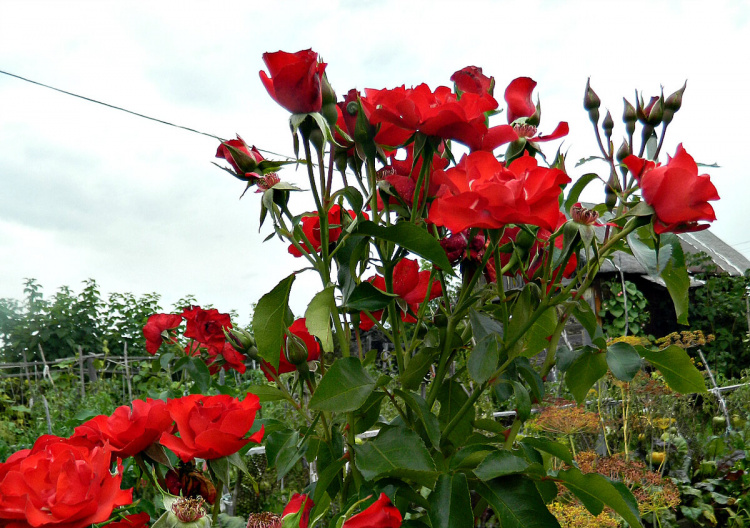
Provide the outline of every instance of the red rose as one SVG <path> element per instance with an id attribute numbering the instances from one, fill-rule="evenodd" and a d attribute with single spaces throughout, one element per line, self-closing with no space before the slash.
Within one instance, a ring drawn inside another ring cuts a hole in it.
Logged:
<path id="1" fill-rule="evenodd" d="M 404 258 L 395 265 L 393 272 L 393 293 L 399 296 L 412 312 L 416 313 L 428 294 L 428 290 L 430 271 L 419 271 L 419 265 L 416 260 Z M 433 280 L 427 301 L 442 295 L 442 289 L 439 281 Z M 379 275 L 369 279 L 373 286 L 386 292 L 385 278 Z M 361 330 L 368 330 L 374 326 L 371 319 L 362 312 L 360 326 Z M 402 321 L 413 323 L 417 320 L 406 311 L 402 311 L 401 316 Z M 371 314 L 376 319 L 381 319 L 383 311 L 379 310 Z"/>
<path id="2" fill-rule="evenodd" d="M 160 443 L 174 452 L 185 463 L 196 457 L 204 459 L 216 459 L 236 453 L 249 442 L 259 443 L 262 439 L 264 431 L 263 427 L 248 438 L 244 438 L 253 425 L 256 413 L 260 408 L 259 397 L 250 393 L 242 401 L 227 395 L 207 396 L 197 394 L 167 401 L 167 407 L 176 424 L 178 436 L 166 432 L 161 435 Z"/>
<path id="3" fill-rule="evenodd" d="M 108 520 L 114 508 L 132 503 L 132 490 L 121 490 L 121 467 L 115 476 L 110 472 L 111 460 L 111 451 L 101 446 L 92 447 L 83 439 L 69 440 L 45 434 L 37 440 L 32 448 L 12 455 L 6 463 L 0 464 L 0 525 L 10 528 L 82 528 Z"/>
<path id="4" fill-rule="evenodd" d="M 148 528 L 148 524 L 151 520 L 149 514 L 145 512 L 129 515 L 118 521 L 113 522 L 106 525 L 107 528 Z"/>
<path id="5" fill-rule="evenodd" d="M 320 357 L 320 347 L 316 339 L 307 330 L 305 317 L 296 320 L 289 328 L 289 332 L 302 340 L 308 352 L 307 361 L 317 361 Z M 286 357 L 283 347 L 280 352 L 279 368 L 275 369 L 271 364 L 265 361 L 261 360 L 261 368 L 265 374 L 268 381 L 274 381 L 273 373 L 277 375 L 296 371 L 296 366 L 289 362 Z M 285 344 L 287 339 L 285 335 Z"/>
<path id="6" fill-rule="evenodd" d="M 708 175 L 699 175 L 697 164 L 680 143 L 674 157 L 669 158 L 666 165 L 658 165 L 631 155 L 624 159 L 624 163 L 639 182 L 644 200 L 653 207 L 656 213 L 654 228 L 655 233 L 673 232 L 677 233 L 702 230 L 707 228 L 709 224 L 698 224 L 702 220 L 710 222 L 716 219 L 714 211 L 708 201 L 720 199 L 718 194 Z"/>
<path id="7" fill-rule="evenodd" d="M 255 172 L 258 164 L 265 160 L 260 152 L 254 147 L 249 148 L 245 141 L 237 134 L 237 139 L 224 142 L 219 146 L 215 157 L 224 159 L 231 164 L 238 177 L 244 180 L 262 178 L 262 174 Z M 238 154 L 232 152 L 228 146 L 232 147 L 241 153 Z"/>
<path id="8" fill-rule="evenodd" d="M 454 82 L 457 90 L 464 93 L 482 94 L 486 93 L 493 96 L 494 82 L 494 77 L 488 77 L 482 73 L 482 67 L 468 66 L 457 71 L 451 76 L 450 80 Z"/>
<path id="9" fill-rule="evenodd" d="M 230 342 L 225 341 L 221 349 L 212 347 L 207 350 L 210 357 L 208 364 L 210 373 L 214 374 L 223 368 L 225 371 L 234 370 L 241 374 L 246 371 L 246 367 L 245 362 L 247 357 L 235 349 Z"/>
<path id="10" fill-rule="evenodd" d="M 533 116 L 536 111 L 536 107 L 531 100 L 532 93 L 537 83 L 530 78 L 526 77 L 519 77 L 510 83 L 505 92 L 505 99 L 508 105 L 508 123 L 513 124 L 516 120 Z M 537 129 L 535 125 L 518 123 L 513 125 L 513 128 L 518 137 L 524 137 L 533 142 L 546 142 L 566 136 L 569 132 L 569 128 L 567 122 L 560 122 L 553 132 L 547 136 L 537 135 Z"/>
<path id="11" fill-rule="evenodd" d="M 231 320 L 229 314 L 221 314 L 215 309 L 205 310 L 197 306 L 192 306 L 183 311 L 182 317 L 187 321 L 185 333 L 185 337 L 194 339 L 207 347 L 215 347 L 222 350 L 225 339 L 224 329 L 228 330 L 232 328 Z"/>
<path id="12" fill-rule="evenodd" d="M 305 494 L 299 494 L 295 493 L 292 497 L 282 513 L 282 520 L 286 515 L 299 513 L 300 508 L 303 508 L 303 512 L 301 516 L 299 524 L 300 528 L 307 528 L 309 524 L 309 519 L 310 513 L 314 505 L 312 499 Z"/>
<path id="13" fill-rule="evenodd" d="M 535 158 L 527 155 L 517 159 L 507 167 L 496 159 L 490 152 L 478 151 L 463 157 L 458 165 L 446 171 L 435 171 L 436 182 L 444 186 L 431 206 L 428 217 L 429 222 L 446 227 L 455 233 L 471 227 L 497 229 L 509 224 L 530 224 L 554 230 L 560 214 L 558 200 L 561 190 L 560 185 L 572 181 L 563 171 L 538 166 Z"/>
<path id="14" fill-rule="evenodd" d="M 469 146 L 472 150 L 481 148 L 487 129 L 484 113 L 497 108 L 497 101 L 488 94 L 465 93 L 460 99 L 447 87 L 441 85 L 433 93 L 425 83 L 407 90 L 404 86 L 390 90 L 366 90 L 367 97 L 362 99 L 372 125 L 391 123 L 406 132 L 406 136 L 397 143 L 385 143 L 397 147 L 414 132 L 420 132 L 426 135 L 455 140 Z"/>
<path id="15" fill-rule="evenodd" d="M 414 193 L 422 167 L 423 159 L 420 155 L 414 163 L 413 150 L 413 143 L 404 148 L 407 155 L 405 160 L 396 159 L 394 153 L 390 157 L 390 164 L 380 170 L 378 174 L 378 178 L 388 182 L 396 191 L 407 206 L 411 207 L 413 203 Z M 447 167 L 449 160 L 436 153 L 433 156 L 431 168 L 432 172 Z M 430 177 L 427 194 L 428 197 L 433 197 L 438 192 L 438 187 Z M 383 202 L 379 192 L 377 198 L 379 210 L 383 208 Z M 389 200 L 389 204 L 400 204 L 397 198 L 393 197 Z M 420 193 L 420 197 L 424 198 L 424 193 Z"/>
<path id="16" fill-rule="evenodd" d="M 303 232 L 312 246 L 312 250 L 304 240 L 299 241 L 301 246 L 311 253 L 321 251 L 322 245 L 320 226 L 320 218 L 317 213 L 311 213 L 307 216 L 303 216 L 301 220 L 301 227 Z M 341 234 L 343 222 L 342 217 L 343 209 L 338 205 L 333 205 L 328 213 L 328 221 L 329 227 L 328 231 L 329 243 L 337 242 Z M 296 257 L 300 257 L 304 254 L 293 245 L 288 246 L 288 252 Z M 345 211 L 352 219 L 356 218 L 356 214 L 352 211 Z"/>
<path id="17" fill-rule="evenodd" d="M 135 455 L 149 447 L 152 443 L 157 442 L 163 433 L 171 431 L 173 422 L 164 401 L 149 398 L 145 401 L 141 400 L 134 400 L 131 407 L 127 405 L 119 407 L 110 416 L 104 415 L 97 416 L 75 428 L 74 436 L 87 438 L 93 442 L 103 445 L 108 441 L 114 456 L 125 458 Z"/>
<path id="18" fill-rule="evenodd" d="M 175 314 L 152 314 L 143 329 L 143 333 L 146 340 L 146 349 L 148 353 L 154 355 L 165 340 L 169 340 L 168 334 L 168 330 L 176 328 L 182 323 L 182 316 Z"/>
<path id="19" fill-rule="evenodd" d="M 402 517 L 399 511 L 385 494 L 381 493 L 380 498 L 369 507 L 363 511 L 347 520 L 341 528 L 400 528 L 402 521 Z"/>
<path id="20" fill-rule="evenodd" d="M 279 104 L 292 113 L 299 114 L 318 112 L 322 109 L 322 95 L 321 80 L 327 64 L 318 62 L 318 54 L 310 49 L 293 53 L 289 53 L 281 51 L 274 53 L 263 53 L 263 59 L 270 73 L 270 77 L 264 71 L 260 71 L 260 79 L 271 97 Z"/>

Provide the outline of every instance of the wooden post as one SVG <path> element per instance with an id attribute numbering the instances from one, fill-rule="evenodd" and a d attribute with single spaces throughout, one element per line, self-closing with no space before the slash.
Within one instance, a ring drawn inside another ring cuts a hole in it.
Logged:
<path id="1" fill-rule="evenodd" d="M 52 386 L 54 387 L 54 382 L 52 378 L 50 370 L 48 364 L 47 364 L 45 355 L 41 346 L 41 344 L 38 344 L 38 348 L 41 356 L 44 367 L 43 372 L 43 377 L 46 376 L 49 380 Z"/>
<path id="2" fill-rule="evenodd" d="M 27 358 L 26 349 L 22 349 L 22 355 L 24 363 L 24 367 L 25 375 L 26 379 L 30 386 L 30 374 L 28 366 L 28 362 Z"/>
<path id="3" fill-rule="evenodd" d="M 86 365 L 88 373 L 89 383 L 98 381 L 98 376 L 94 364 L 94 358 L 89 357 L 86 361 Z"/>
<path id="4" fill-rule="evenodd" d="M 133 400 L 131 380 L 130 377 L 130 372 L 128 360 L 128 351 L 127 342 L 124 342 L 124 356 L 125 374 L 127 385 L 129 402 Z"/>
<path id="5" fill-rule="evenodd" d="M 78 353 L 79 373 L 81 384 L 81 394 L 82 400 L 86 396 L 84 375 L 83 358 L 82 348 L 79 344 L 78 349 Z"/>
<path id="6" fill-rule="evenodd" d="M 45 396 L 43 394 L 42 396 L 42 400 L 45 412 L 46 422 L 47 422 L 48 434 L 52 435 L 52 427 L 51 420 L 48 403 Z"/>

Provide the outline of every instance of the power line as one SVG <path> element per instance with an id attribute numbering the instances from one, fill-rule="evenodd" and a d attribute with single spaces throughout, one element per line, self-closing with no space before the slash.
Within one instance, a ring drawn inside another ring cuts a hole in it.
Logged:
<path id="1" fill-rule="evenodd" d="M 152 117 L 120 107 L 77 94 L 14 74 L 0 70 L 0 73 L 29 83 L 49 89 L 110 108 L 128 113 L 132 115 L 184 130 L 216 139 L 222 142 L 226 141 L 225 139 L 213 134 L 208 133 L 192 128 L 172 123 L 167 121 Z M 261 152 L 289 159 L 296 159 L 289 156 L 262 149 L 256 149 Z"/>

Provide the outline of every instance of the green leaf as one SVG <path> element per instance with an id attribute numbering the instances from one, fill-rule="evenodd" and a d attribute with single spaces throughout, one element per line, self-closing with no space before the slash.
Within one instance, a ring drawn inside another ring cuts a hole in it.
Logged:
<path id="1" fill-rule="evenodd" d="M 206 393 L 210 386 L 211 376 L 208 368 L 203 360 L 199 357 L 190 358 L 190 360 L 186 365 L 186 370 L 189 376 L 195 383 L 193 388 L 202 393 Z"/>
<path id="2" fill-rule="evenodd" d="M 260 402 L 265 402 L 282 400 L 286 399 L 285 394 L 277 387 L 270 385 L 262 384 L 264 385 L 252 385 L 247 388 L 247 391 L 258 396 Z"/>
<path id="3" fill-rule="evenodd" d="M 473 309 L 469 310 L 469 318 L 474 339 L 479 342 L 491 335 L 495 335 L 502 338 L 503 334 L 503 325 L 495 319 Z"/>
<path id="4" fill-rule="evenodd" d="M 306 327 L 310 334 L 319 339 L 324 352 L 333 352 L 333 340 L 331 326 L 331 313 L 335 307 L 334 292 L 334 286 L 331 285 L 316 294 L 310 302 L 306 311 L 305 311 Z"/>
<path id="5" fill-rule="evenodd" d="M 438 352 L 437 350 L 430 348 L 423 348 L 410 359 L 409 363 L 404 372 L 400 377 L 401 384 L 405 390 L 416 390 L 421 384 L 425 376 L 433 363 L 434 359 Z"/>
<path id="6" fill-rule="evenodd" d="M 468 371 L 473 380 L 481 384 L 488 380 L 497 369 L 500 355 L 500 344 L 496 335 L 489 335 L 477 342 L 472 350 L 468 359 L 467 364 Z"/>
<path id="7" fill-rule="evenodd" d="M 228 457 L 219 457 L 221 458 L 212 459 L 208 460 L 209 466 L 214 475 L 216 475 L 222 482 L 226 483 L 230 482 L 229 464 L 227 458 Z"/>
<path id="8" fill-rule="evenodd" d="M 574 466 L 574 459 L 568 447 L 557 442 L 541 438 L 526 437 L 521 440 L 522 443 L 532 447 L 537 450 L 551 454 L 569 465 Z"/>
<path id="9" fill-rule="evenodd" d="M 379 417 L 382 401 L 386 394 L 378 391 L 373 391 L 368 397 L 364 404 L 353 413 L 354 423 L 353 425 L 355 434 L 360 434 L 366 431 L 376 423 Z"/>
<path id="10" fill-rule="evenodd" d="M 579 202 L 579 198 L 581 193 L 590 182 L 598 178 L 598 175 L 594 173 L 586 173 L 578 178 L 575 183 L 571 187 L 564 205 L 564 212 L 569 213 L 572 206 Z"/>
<path id="11" fill-rule="evenodd" d="M 439 422 L 443 428 L 449 423 L 468 399 L 469 397 L 461 384 L 453 379 L 449 379 L 443 383 L 439 390 L 437 399 L 440 404 L 440 408 L 438 416 Z M 457 446 L 463 445 L 466 438 L 472 434 L 472 423 L 475 417 L 475 410 L 472 409 L 461 418 L 458 424 L 450 434 L 449 440 Z"/>
<path id="12" fill-rule="evenodd" d="M 523 422 L 529 418 L 531 413 L 531 402 L 528 390 L 519 382 L 514 380 L 511 381 L 514 391 L 516 402 L 516 413 L 517 419 Z"/>
<path id="13" fill-rule="evenodd" d="M 300 444 L 300 439 L 299 434 L 295 431 L 287 440 L 276 455 L 275 461 L 275 465 L 277 472 L 277 480 L 281 480 L 297 463 L 305 454 L 309 445 L 307 439 L 303 439 Z"/>
<path id="14" fill-rule="evenodd" d="M 366 480 L 391 476 L 409 479 L 431 488 L 436 478 L 434 462 L 420 437 L 413 431 L 404 427 L 393 427 L 381 432 L 374 439 L 359 446 L 354 445 L 356 465 Z"/>
<path id="15" fill-rule="evenodd" d="M 425 400 L 419 395 L 414 393 L 410 393 L 397 389 L 393 392 L 401 397 L 413 412 L 417 415 L 425 430 L 426 435 L 430 442 L 434 447 L 438 447 L 440 442 L 440 431 L 438 419 L 430 410 L 427 405 Z"/>
<path id="16" fill-rule="evenodd" d="M 586 330 L 593 344 L 601 348 L 606 348 L 606 340 L 603 335 L 601 327 L 598 323 L 595 315 L 587 301 L 582 298 L 575 303 L 572 312 L 573 315 L 576 319 Z"/>
<path id="17" fill-rule="evenodd" d="M 598 380 L 606 374 L 608 369 L 606 355 L 594 349 L 588 349 L 576 360 L 566 372 L 565 380 L 569 390 L 579 404 L 584 401 L 589 390 Z"/>
<path id="18" fill-rule="evenodd" d="M 375 387 L 376 383 L 362 365 L 359 359 L 355 357 L 337 359 L 322 378 L 309 403 L 311 409 L 324 411 L 347 412 L 354 411 L 363 405 Z"/>
<path id="19" fill-rule="evenodd" d="M 678 324 L 688 325 L 689 296 L 688 292 L 690 281 L 685 263 L 684 254 L 678 236 L 669 234 L 671 235 L 662 235 L 662 240 L 670 244 L 672 251 L 672 258 L 669 260 L 661 273 L 661 277 L 665 283 L 672 299 L 675 309 Z"/>
<path id="20" fill-rule="evenodd" d="M 476 491 L 489 503 L 503 528 L 560 528 L 558 521 L 548 510 L 533 481 L 526 477 L 515 475 L 478 483 Z"/>
<path id="21" fill-rule="evenodd" d="M 253 329 L 257 347 L 260 356 L 278 370 L 281 349 L 283 345 L 283 337 L 287 327 L 286 315 L 288 308 L 288 302 L 292 284 L 295 279 L 295 274 L 291 274 L 276 285 L 273 290 L 261 297 L 256 306 L 253 319 Z"/>
<path id="22" fill-rule="evenodd" d="M 494 452 L 496 448 L 491 446 L 479 444 L 472 444 L 460 449 L 450 460 L 449 470 L 454 471 L 460 469 L 473 468 L 479 465 L 489 452 Z"/>
<path id="23" fill-rule="evenodd" d="M 690 358 L 685 350 L 675 345 L 671 345 L 663 350 L 653 351 L 640 347 L 636 349 L 638 353 L 660 371 L 669 387 L 677 392 L 684 394 L 695 393 L 703 393 L 707 391 L 704 378 L 690 360 Z"/>
<path id="24" fill-rule="evenodd" d="M 473 472 L 480 480 L 484 481 L 491 480 L 495 478 L 524 472 L 530 465 L 526 459 L 517 456 L 506 450 L 491 452 L 480 464 Z"/>
<path id="25" fill-rule="evenodd" d="M 607 505 L 620 515 L 631 527 L 642 526 L 637 506 L 633 507 L 635 501 L 631 500 L 632 494 L 625 488 L 616 488 L 610 480 L 597 473 L 584 474 L 577 468 L 570 469 L 558 472 L 557 477 L 580 500 L 592 515 L 597 516 L 603 511 L 603 506 Z M 625 492 L 631 495 L 626 497 Z"/>
<path id="26" fill-rule="evenodd" d="M 379 239 L 393 242 L 415 254 L 431 262 L 442 269 L 446 273 L 455 275 L 444 250 L 436 239 L 425 229 L 409 222 L 400 222 L 394 225 L 386 226 L 379 226 L 371 221 L 360 222 L 357 228 L 356 233 L 372 236 Z"/>
<path id="27" fill-rule="evenodd" d="M 531 393 L 537 402 L 541 402 L 545 394 L 544 382 L 539 374 L 531 365 L 528 359 L 523 357 L 515 358 L 514 362 L 519 374 L 524 380 L 531 391 Z"/>
<path id="28" fill-rule="evenodd" d="M 666 266 L 671 256 L 671 246 L 661 247 L 658 253 L 654 247 L 654 242 L 651 238 L 648 230 L 641 228 L 641 229 L 627 236 L 628 245 L 633 255 L 646 270 L 649 275 L 656 276 L 660 274 Z"/>
<path id="29" fill-rule="evenodd" d="M 246 475 L 250 476 L 247 466 L 242 458 L 239 453 L 236 452 L 226 457 L 228 463 L 233 466 L 237 468 L 241 471 Z"/>
<path id="30" fill-rule="evenodd" d="M 429 515 L 432 528 L 474 528 L 474 518 L 468 484 L 465 474 L 460 473 L 453 475 L 441 474 L 434 489 L 430 494 L 428 498 L 430 506 Z"/>
<path id="31" fill-rule="evenodd" d="M 557 325 L 557 316 L 555 307 L 550 307 L 544 311 L 528 330 L 522 341 L 521 350 L 521 354 L 526 357 L 532 357 L 536 355 L 544 349 L 548 347 L 550 342 L 548 338 L 553 334 Z"/>
<path id="32" fill-rule="evenodd" d="M 320 501 L 323 495 L 348 461 L 342 458 L 331 463 L 322 471 L 319 473 L 312 502 L 317 505 Z"/>
<path id="33" fill-rule="evenodd" d="M 628 382 L 633 379 L 641 367 L 641 359 L 638 353 L 632 345 L 624 342 L 618 342 L 609 346 L 606 353 L 606 358 L 609 368 L 617 379 Z"/>
<path id="34" fill-rule="evenodd" d="M 389 294 L 375 287 L 369 282 L 362 282 L 354 288 L 349 296 L 345 300 L 345 308 L 351 311 L 373 311 L 380 310 L 386 307 L 397 295 L 393 294 Z"/>

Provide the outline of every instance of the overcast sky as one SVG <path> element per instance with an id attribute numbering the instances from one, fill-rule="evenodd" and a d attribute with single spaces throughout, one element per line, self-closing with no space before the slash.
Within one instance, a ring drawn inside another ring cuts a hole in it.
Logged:
<path id="1" fill-rule="evenodd" d="M 75 93 L 226 138 L 238 133 L 261 149 L 292 154 L 286 111 L 269 99 L 258 77 L 264 51 L 315 49 L 328 64 L 328 77 L 339 95 L 351 88 L 449 84 L 453 71 L 474 64 L 496 78 L 499 101 L 508 82 L 521 75 L 535 78 L 543 109 L 541 131 L 550 132 L 561 119 L 570 122 L 571 133 L 562 144 L 568 149 L 572 178 L 601 166 L 573 167 L 575 160 L 598 152 L 581 100 L 587 77 L 616 120 L 615 138 L 622 138 L 622 96 L 632 101 L 636 87 L 647 96 L 675 91 L 688 79 L 683 108 L 671 124 L 663 153 L 672 153 L 680 141 L 697 161 L 721 165 L 707 170 L 723 199 L 714 204 L 718 219 L 711 230 L 750 258 L 750 189 L 745 150 L 750 143 L 750 35 L 748 2 L 456 1 L 292 1 L 199 3 L 5 0 L 0 2 L 0 69 Z M 82 279 L 95 278 L 105 292 L 161 293 L 166 306 L 188 292 L 224 311 L 238 309 L 245 324 L 250 305 L 303 262 L 290 257 L 278 240 L 261 244 L 271 227 L 258 232 L 259 196 L 249 193 L 241 200 L 242 184 L 212 165 L 217 140 L 146 120 L 0 75 L 0 296 L 21 298 L 24 277 L 38 278 L 48 296 L 63 284 L 79 290 Z M 293 308 L 300 313 L 318 284 L 299 280 L 293 291 Z M 285 168 L 282 179 L 305 185 L 304 173 Z"/>

